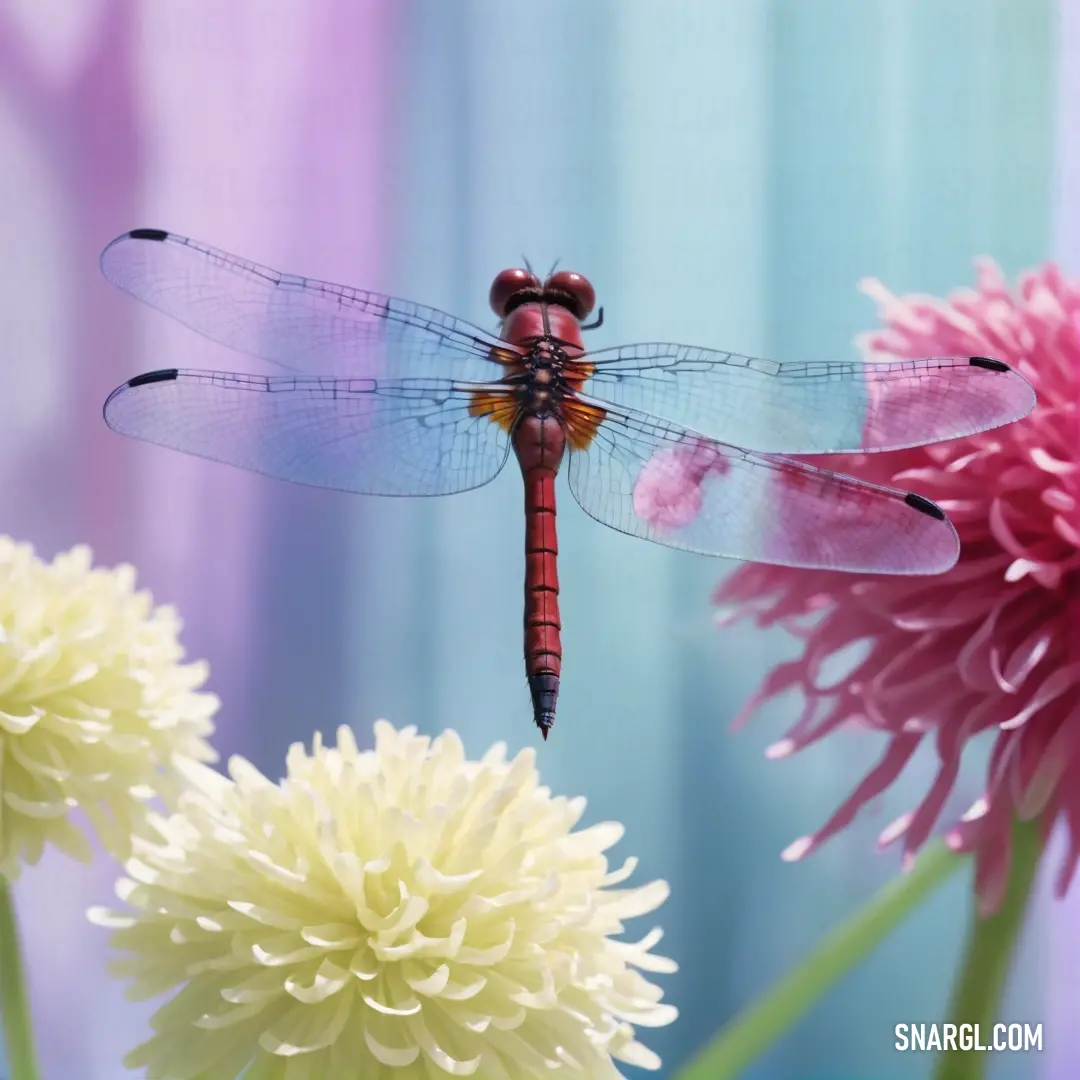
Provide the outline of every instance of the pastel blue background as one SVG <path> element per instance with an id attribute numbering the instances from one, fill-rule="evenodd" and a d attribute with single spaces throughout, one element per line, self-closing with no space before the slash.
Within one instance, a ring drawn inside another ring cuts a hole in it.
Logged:
<path id="1" fill-rule="evenodd" d="M 349 721 L 365 739 L 376 716 L 432 732 L 454 726 L 475 755 L 496 740 L 535 746 L 521 664 L 522 492 L 513 469 L 481 491 L 433 501 L 364 500 L 292 488 L 123 441 L 103 430 L 98 407 L 112 386 L 137 371 L 177 363 L 231 369 L 245 364 L 113 293 L 97 279 L 96 250 L 136 224 L 171 228 L 282 269 L 387 290 L 488 323 L 487 290 L 494 272 L 521 259 L 579 269 L 593 279 L 608 319 L 591 344 L 673 339 L 783 359 L 854 357 L 853 337 L 876 322 L 857 280 L 876 275 L 897 291 L 943 292 L 972 282 L 971 257 L 992 254 L 1010 274 L 1057 254 L 1074 270 L 1076 142 L 1069 120 L 1067 34 L 1080 41 L 1067 0 L 572 0 L 236 1 L 232 5 L 24 1 L 0 17 L 0 278 L 7 347 L 0 352 L 3 529 L 49 554 L 85 539 L 105 562 L 132 559 L 155 594 L 185 613 L 189 653 L 209 659 L 224 706 L 219 744 L 279 776 L 287 744 Z M 540 755 L 543 778 L 555 791 L 589 796 L 589 819 L 619 818 L 628 829 L 619 851 L 641 856 L 640 879 L 667 877 L 674 893 L 660 917 L 681 972 L 665 982 L 681 1021 L 646 1038 L 671 1070 L 896 870 L 895 857 L 873 854 L 873 836 L 921 792 L 933 763 L 923 759 L 864 821 L 802 865 L 781 864 L 779 851 L 823 820 L 878 752 L 869 736 L 840 736 L 791 761 L 767 764 L 762 751 L 789 723 L 797 702 L 781 702 L 736 737 L 726 730 L 738 706 L 791 643 L 782 635 L 714 628 L 708 594 L 730 565 L 664 551 L 595 525 L 559 485 L 565 667 L 558 727 Z M 893 1024 L 939 1020 L 967 920 L 966 880 L 957 879 L 745 1075 L 753 1080 L 926 1077 L 932 1059 L 893 1051 Z M 47 1079 L 114 1080 L 147 1015 L 102 981 L 103 943 L 81 911 L 107 897 L 112 871 L 49 860 L 19 883 Z M 1080 909 L 1041 900 L 1006 1007 L 1007 1020 L 1045 1022 L 1045 1053 L 995 1059 L 994 1080 L 1080 1075 L 1075 975 L 1045 954 L 1077 947 Z M 978 791 L 975 760 L 954 809 Z"/>

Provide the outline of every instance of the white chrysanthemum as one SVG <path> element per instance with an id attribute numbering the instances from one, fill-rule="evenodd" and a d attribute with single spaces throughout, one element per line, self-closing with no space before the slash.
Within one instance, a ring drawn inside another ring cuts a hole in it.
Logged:
<path id="1" fill-rule="evenodd" d="M 147 801 L 157 795 L 174 796 L 177 792 L 175 765 L 184 761 L 216 759 L 204 737 L 211 733 L 217 698 L 195 691 L 207 679 L 205 665 L 181 664 L 183 653 L 177 639 L 179 621 L 170 607 L 153 608 L 149 593 L 134 591 L 135 573 L 128 565 L 112 570 L 92 569 L 89 549 L 80 546 L 46 564 L 27 546 L 0 535 L 0 875 L 14 880 L 23 864 L 36 864 L 48 843 L 82 860 L 90 856 L 89 840 L 70 818 L 74 810 L 82 811 L 106 847 L 121 859 L 130 856 L 132 833 L 146 827 Z"/>
<path id="2" fill-rule="evenodd" d="M 668 896 L 665 882 L 624 890 L 610 889 L 631 875 L 636 859 L 611 873 L 603 852 L 620 839 L 623 827 L 611 822 L 573 833 L 586 801 L 555 798 L 539 784 L 533 750 L 508 761 L 500 744 L 478 762 L 466 761 L 461 741 L 452 730 L 433 741 L 379 721 L 375 751 L 360 753 L 348 728 L 339 729 L 337 748 L 292 746 L 284 782 L 273 784 L 242 758 L 229 761 L 230 779 L 199 766 L 175 816 L 157 821 L 161 845 L 140 844 L 117 891 L 129 911 L 91 911 L 93 921 L 115 928 L 114 945 L 126 955 L 113 970 L 134 979 L 131 995 L 140 999 L 179 990 L 152 1019 L 156 1034 L 126 1059 L 157 1080 L 352 1080 L 473 1075 L 494 1080 L 558 1076 L 595 1080 L 620 1076 L 612 1059 L 656 1069 L 660 1059 L 635 1041 L 633 1025 L 664 1026 L 678 1015 L 640 971 L 672 972 L 675 963 L 650 953 L 660 930 L 635 943 L 615 941 L 624 919 L 654 911 Z"/>

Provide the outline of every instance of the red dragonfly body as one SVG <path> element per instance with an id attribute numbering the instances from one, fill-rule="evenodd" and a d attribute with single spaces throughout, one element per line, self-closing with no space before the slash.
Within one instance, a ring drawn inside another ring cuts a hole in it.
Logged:
<path id="1" fill-rule="evenodd" d="M 504 271 L 491 287 L 491 306 L 502 321 L 502 338 L 522 353 L 519 369 L 509 377 L 519 376 L 518 409 L 509 426 L 514 451 L 521 468 L 525 492 L 525 662 L 535 722 L 546 739 L 555 717 L 562 660 L 555 480 L 566 452 L 568 437 L 577 445 L 586 446 L 598 419 L 573 400 L 572 394 L 584 384 L 588 370 L 572 366 L 585 353 L 580 322 L 592 313 L 594 292 L 587 280 L 569 272 L 553 275 L 543 285 L 528 272 Z M 486 399 L 480 397 L 476 409 L 483 411 Z"/>
<path id="2" fill-rule="evenodd" d="M 370 495 L 435 496 L 471 490 L 492 481 L 514 451 L 525 488 L 525 659 L 535 722 L 545 738 L 554 722 L 562 662 L 555 482 L 565 459 L 570 490 L 587 515 L 623 533 L 695 553 L 799 567 L 910 575 L 943 572 L 958 559 L 958 537 L 941 508 L 916 494 L 827 471 L 799 459 L 809 456 L 890 451 L 966 435 L 1016 421 L 1035 405 L 1031 387 L 1005 364 L 985 357 L 949 357 L 875 364 L 810 361 L 783 363 L 672 343 L 645 343 L 586 352 L 581 333 L 596 302 L 593 287 L 580 275 L 561 270 L 542 281 L 529 270 L 505 270 L 496 277 L 489 295 L 500 333 L 413 302 L 276 271 L 162 230 L 142 229 L 118 237 L 102 252 L 102 271 L 111 282 L 216 342 L 293 371 L 283 377 L 167 368 L 137 376 L 113 391 L 103 408 L 108 425 L 123 434 L 292 482 Z"/>

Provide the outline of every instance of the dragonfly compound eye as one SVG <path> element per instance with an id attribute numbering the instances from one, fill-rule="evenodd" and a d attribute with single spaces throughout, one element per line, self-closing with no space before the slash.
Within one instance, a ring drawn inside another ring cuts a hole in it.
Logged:
<path id="1" fill-rule="evenodd" d="M 498 318 L 505 319 L 512 307 L 517 306 L 511 302 L 522 293 L 538 294 L 541 287 L 540 281 L 531 271 L 524 269 L 508 269 L 499 273 L 492 284 L 489 296 L 489 302 L 492 310 Z"/>
<path id="2" fill-rule="evenodd" d="M 545 291 L 569 308 L 578 320 L 585 320 L 594 309 L 596 300 L 595 291 L 589 280 L 579 273 L 569 271 L 560 271 L 550 276 L 545 285 Z"/>

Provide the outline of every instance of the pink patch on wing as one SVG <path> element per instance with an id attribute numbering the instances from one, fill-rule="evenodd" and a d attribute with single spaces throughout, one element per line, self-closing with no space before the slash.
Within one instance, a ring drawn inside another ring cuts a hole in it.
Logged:
<path id="1" fill-rule="evenodd" d="M 861 446 L 870 450 L 885 446 L 905 445 L 909 440 L 911 430 L 923 425 L 920 415 L 926 408 L 926 399 L 920 387 L 911 386 L 904 396 L 893 383 L 885 382 L 882 374 L 874 371 L 874 362 L 872 358 L 867 361 L 866 380 L 866 390 L 867 398 Z"/>
<path id="2" fill-rule="evenodd" d="M 646 462 L 634 487 L 633 500 L 635 513 L 650 524 L 662 530 L 674 530 L 689 524 L 700 512 L 703 499 L 702 485 L 706 476 L 713 474 L 723 475 L 729 471 L 730 463 L 716 445 L 700 439 L 687 440 L 676 446 L 660 451 Z"/>
<path id="3" fill-rule="evenodd" d="M 767 517 L 761 526 L 767 554 L 782 564 L 794 554 L 801 558 L 827 561 L 838 537 L 842 537 L 843 548 L 870 562 L 876 545 L 880 543 L 873 509 L 876 500 L 872 489 L 849 485 L 839 498 L 833 488 L 835 461 L 822 456 L 788 459 L 773 456 L 770 498 Z M 820 506 L 828 504 L 828 514 L 810 518 Z M 810 465 L 813 472 L 801 466 Z"/>

